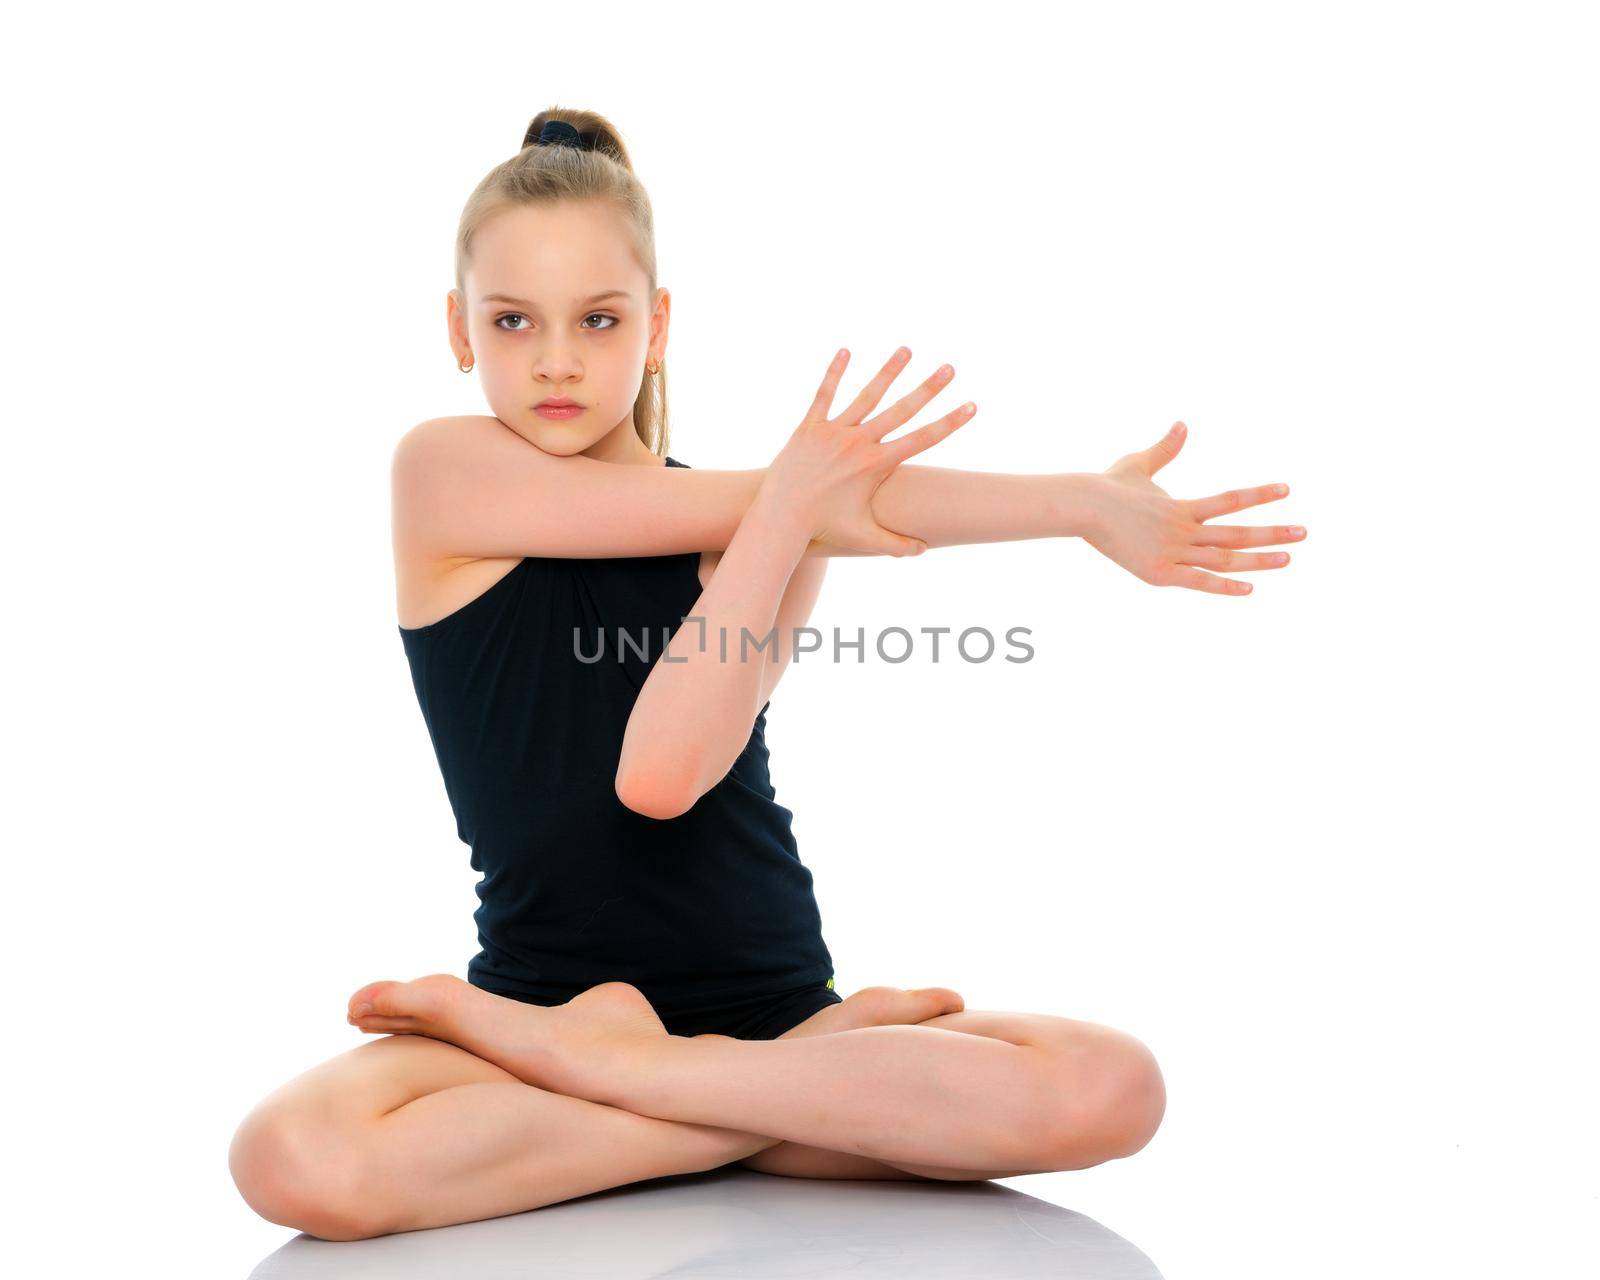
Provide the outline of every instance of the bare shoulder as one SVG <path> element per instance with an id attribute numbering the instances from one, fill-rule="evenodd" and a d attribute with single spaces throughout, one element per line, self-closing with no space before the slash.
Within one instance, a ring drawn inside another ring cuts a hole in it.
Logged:
<path id="1" fill-rule="evenodd" d="M 505 437 L 513 434 L 498 419 L 488 415 L 457 415 L 426 420 L 410 428 L 395 445 L 392 467 L 393 491 L 392 527 L 398 626 L 408 629 L 421 628 L 448 616 L 490 588 L 519 562 L 521 557 L 445 555 L 419 549 L 408 535 L 407 518 L 429 477 L 454 458 L 507 447 Z"/>

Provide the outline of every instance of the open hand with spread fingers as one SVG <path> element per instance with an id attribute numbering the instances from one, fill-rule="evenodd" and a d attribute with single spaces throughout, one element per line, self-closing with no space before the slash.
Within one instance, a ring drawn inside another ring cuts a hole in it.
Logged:
<path id="1" fill-rule="evenodd" d="M 871 495 L 901 462 L 932 447 L 970 419 L 977 409 L 970 401 L 938 419 L 887 443 L 881 438 L 905 423 L 953 378 L 953 368 L 945 364 L 918 387 L 877 415 L 863 422 L 910 359 L 910 349 L 901 346 L 857 397 L 835 419 L 827 416 L 850 354 L 842 349 L 830 363 L 810 410 L 769 467 L 761 485 L 783 509 L 795 513 L 808 527 L 813 540 L 860 552 L 898 556 L 918 554 L 927 548 L 920 540 L 883 528 L 872 515 Z"/>
<path id="2" fill-rule="evenodd" d="M 1150 478 L 1178 454 L 1186 438 L 1186 426 L 1180 420 L 1156 445 L 1126 455 L 1094 479 L 1092 506 L 1095 526 L 1084 540 L 1137 577 L 1152 585 L 1177 586 L 1229 595 L 1246 595 L 1252 585 L 1213 573 L 1280 568 L 1289 563 L 1289 553 L 1240 550 L 1302 540 L 1307 532 L 1300 526 L 1207 525 L 1205 521 L 1287 496 L 1287 484 L 1268 484 L 1191 500 L 1174 500 Z"/>

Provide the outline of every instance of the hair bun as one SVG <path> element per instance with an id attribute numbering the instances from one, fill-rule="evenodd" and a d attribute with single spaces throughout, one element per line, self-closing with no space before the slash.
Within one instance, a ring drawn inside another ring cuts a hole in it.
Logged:
<path id="1" fill-rule="evenodd" d="M 552 106 L 538 113 L 525 130 L 521 145 L 523 152 L 534 146 L 545 147 L 559 145 L 609 158 L 632 172 L 631 160 L 616 128 L 607 118 L 594 112 L 558 106 Z"/>
<path id="2" fill-rule="evenodd" d="M 545 121 L 534 143 L 544 145 L 563 145 L 581 149 L 592 149 L 592 144 L 585 143 L 578 129 L 566 121 L 557 119 Z"/>

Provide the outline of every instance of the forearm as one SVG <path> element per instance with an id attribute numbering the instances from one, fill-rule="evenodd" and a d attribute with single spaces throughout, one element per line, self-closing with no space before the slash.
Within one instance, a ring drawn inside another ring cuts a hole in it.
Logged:
<path id="1" fill-rule="evenodd" d="M 1052 537 L 1083 536 L 1095 527 L 1095 475 L 1088 473 L 1013 474 L 970 471 L 906 464 L 894 470 L 872 496 L 872 515 L 882 527 L 921 540 L 931 547 Z M 849 557 L 875 554 L 812 541 L 805 552 L 808 557 Z"/>
<path id="2" fill-rule="evenodd" d="M 764 489 L 757 494 L 719 562 L 711 582 L 671 638 L 640 690 L 626 727 L 617 777 L 617 792 L 629 806 L 655 817 L 674 817 L 725 775 L 748 741 L 761 700 L 768 653 L 774 643 L 786 642 L 774 629 L 785 589 L 809 542 L 806 527 L 768 498 Z"/>
<path id="3" fill-rule="evenodd" d="M 871 498 L 873 516 L 882 527 L 924 541 L 929 547 L 1082 535 L 1093 528 L 1093 475 L 1082 473 L 1017 474 L 979 472 L 905 464 L 890 473 Z"/>

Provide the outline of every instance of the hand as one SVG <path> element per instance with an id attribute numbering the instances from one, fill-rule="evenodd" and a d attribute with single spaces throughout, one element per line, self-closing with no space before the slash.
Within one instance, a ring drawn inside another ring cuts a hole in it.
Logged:
<path id="1" fill-rule="evenodd" d="M 885 444 L 881 438 L 910 419 L 954 376 L 948 364 L 933 374 L 921 386 L 869 421 L 861 422 L 910 359 L 910 350 L 902 346 L 841 415 L 830 420 L 827 415 L 850 354 L 841 350 L 830 364 L 809 412 L 769 467 L 761 485 L 784 510 L 795 513 L 810 531 L 810 539 L 850 550 L 897 556 L 918 554 L 927 548 L 920 540 L 885 529 L 873 518 L 870 499 L 877 488 L 902 461 L 933 446 L 971 418 L 976 406 L 969 402 L 936 421 Z"/>
<path id="2" fill-rule="evenodd" d="M 1241 547 L 1264 546 L 1303 539 L 1306 531 L 1299 526 L 1204 526 L 1205 520 L 1287 496 L 1287 484 L 1265 485 L 1187 501 L 1174 500 L 1149 479 L 1178 454 L 1186 437 L 1186 427 L 1180 420 L 1156 445 L 1124 456 L 1098 477 L 1095 491 L 1096 529 L 1084 537 L 1092 546 L 1149 584 L 1178 586 L 1224 594 L 1245 595 L 1252 585 L 1204 571 L 1209 568 L 1232 572 L 1283 567 L 1290 560 L 1287 552 L 1257 553 L 1235 550 Z"/>

